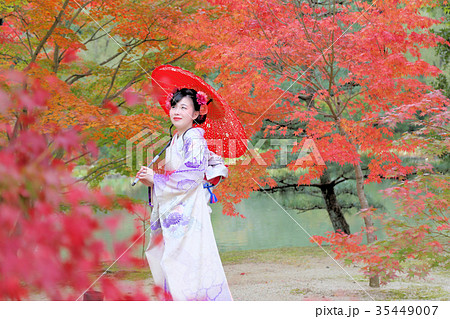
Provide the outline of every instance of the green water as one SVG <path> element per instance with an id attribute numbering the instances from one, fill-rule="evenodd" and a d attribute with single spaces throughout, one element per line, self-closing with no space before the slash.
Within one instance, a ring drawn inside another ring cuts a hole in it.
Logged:
<path id="1" fill-rule="evenodd" d="M 223 216 L 220 203 L 210 205 L 213 211 L 211 217 L 217 244 L 221 252 L 227 251 L 284 247 L 312 246 L 316 244 L 310 242 L 309 237 L 313 235 L 323 235 L 333 229 L 326 210 L 317 210 L 299 214 L 293 211 L 280 208 L 276 201 L 268 195 L 260 192 L 254 192 L 249 198 L 236 205 L 237 211 L 247 218 Z M 129 186 L 131 179 L 120 178 L 104 180 L 103 186 L 111 186 L 118 194 L 126 194 L 135 198 L 143 199 L 147 198 L 147 188 L 139 184 L 134 187 Z M 128 235 L 133 231 L 134 223 L 134 217 L 123 211 L 118 211 L 111 214 L 124 216 L 118 235 L 122 238 Z M 345 215 L 352 232 L 359 231 L 363 225 L 363 219 L 357 215 Z M 389 186 L 385 184 L 366 185 L 366 192 L 370 193 L 371 197 L 381 200 L 381 195 L 377 191 Z M 389 210 L 393 209 L 393 203 L 384 203 Z M 111 241 L 109 233 L 102 234 L 107 241 Z M 382 231 L 377 232 L 378 239 L 384 237 Z M 104 217 L 99 215 L 100 219 Z"/>

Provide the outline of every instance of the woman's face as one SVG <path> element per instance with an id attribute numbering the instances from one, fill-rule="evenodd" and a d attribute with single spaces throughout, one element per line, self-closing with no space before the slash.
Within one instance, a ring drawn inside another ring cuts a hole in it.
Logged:
<path id="1" fill-rule="evenodd" d="M 182 134 L 193 125 L 193 120 L 196 119 L 199 114 L 199 111 L 195 111 L 192 99 L 187 96 L 181 99 L 175 106 L 172 106 L 169 113 L 172 124 L 176 127 L 178 133 Z"/>

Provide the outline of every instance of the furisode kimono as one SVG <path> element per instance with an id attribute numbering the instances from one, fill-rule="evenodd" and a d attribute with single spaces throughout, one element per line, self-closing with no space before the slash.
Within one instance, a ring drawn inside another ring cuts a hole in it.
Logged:
<path id="1" fill-rule="evenodd" d="M 165 167 L 166 174 L 155 174 L 152 195 L 151 233 L 150 242 L 146 251 L 146 256 L 156 285 L 162 287 L 172 295 L 173 300 L 232 300 L 214 236 L 210 217 L 211 209 L 208 205 L 209 193 L 203 186 L 205 174 L 208 169 L 208 161 L 213 153 L 208 150 L 206 142 L 203 136 L 204 132 L 203 128 L 191 128 L 185 132 L 184 137 L 180 137 L 175 134 L 170 145 L 166 150 Z M 162 236 L 162 240 L 155 240 L 156 236 Z M 211 165 L 208 172 L 211 175 Z"/>

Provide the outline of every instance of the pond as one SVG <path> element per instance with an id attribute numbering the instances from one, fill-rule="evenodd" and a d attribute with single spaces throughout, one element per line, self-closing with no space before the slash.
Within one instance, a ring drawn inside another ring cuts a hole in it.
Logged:
<path id="1" fill-rule="evenodd" d="M 285 247 L 312 246 L 316 244 L 310 242 L 309 237 L 313 235 L 323 235 L 329 231 L 333 231 L 327 212 L 323 209 L 299 214 L 289 210 L 282 209 L 270 195 L 260 192 L 253 192 L 249 198 L 236 205 L 237 211 L 247 218 L 235 217 L 223 215 L 220 203 L 210 205 L 213 211 L 211 217 L 217 244 L 220 252 L 239 250 L 262 249 Z M 101 186 L 110 186 L 119 194 L 125 194 L 137 199 L 145 199 L 147 195 L 147 188 L 140 184 L 130 187 L 131 178 L 105 179 Z M 120 237 L 130 235 L 134 226 L 133 217 L 124 211 L 118 211 L 113 213 L 124 215 L 125 219 L 118 235 Z M 363 219 L 357 215 L 345 215 L 346 219 L 350 226 L 352 232 L 359 231 L 363 225 Z M 371 197 L 381 199 L 381 195 L 377 191 L 388 187 L 388 183 L 382 184 L 372 184 L 364 186 Z M 393 211 L 394 205 L 388 202 L 384 204 L 388 211 Z M 110 235 L 104 232 L 106 242 L 111 241 Z M 377 234 L 378 238 L 384 238 L 380 230 Z M 99 214 L 99 218 L 104 217 Z"/>

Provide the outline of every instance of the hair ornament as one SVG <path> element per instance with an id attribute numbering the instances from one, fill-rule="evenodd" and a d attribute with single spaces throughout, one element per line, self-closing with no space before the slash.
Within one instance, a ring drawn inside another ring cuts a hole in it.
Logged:
<path id="1" fill-rule="evenodd" d="M 169 93 L 167 96 L 165 104 L 167 109 L 170 110 L 171 106 L 171 101 L 173 97 L 174 94 L 173 93 Z"/>
<path id="2" fill-rule="evenodd" d="M 208 108 L 207 103 L 208 105 L 208 99 L 206 93 L 202 92 L 203 91 L 198 91 L 196 95 L 197 97 L 197 101 L 200 106 L 200 115 L 204 115 L 208 113 Z"/>

